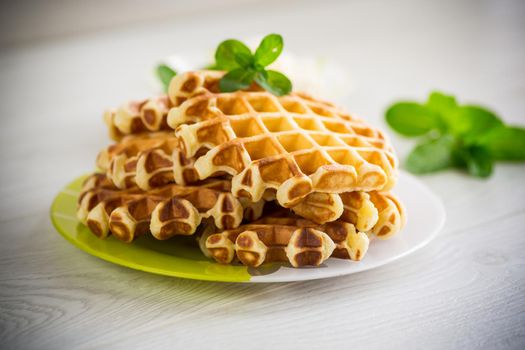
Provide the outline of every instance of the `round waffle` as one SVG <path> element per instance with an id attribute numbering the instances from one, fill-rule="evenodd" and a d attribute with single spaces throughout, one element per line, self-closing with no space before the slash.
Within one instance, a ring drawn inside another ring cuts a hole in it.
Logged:
<path id="1" fill-rule="evenodd" d="M 170 129 L 166 121 L 168 111 L 171 105 L 167 95 L 160 96 L 138 101 L 130 101 L 117 108 L 107 110 L 104 114 L 104 122 L 108 128 L 110 137 L 115 140 L 119 140 L 126 135 Z"/>
<path id="2" fill-rule="evenodd" d="M 225 172 L 232 175 L 232 190 L 235 196 L 245 196 L 257 202 L 268 189 L 275 190 L 278 202 L 285 207 L 293 207 L 311 192 L 340 193 L 354 191 L 388 190 L 395 184 L 397 162 L 392 149 L 382 133 L 327 103 L 298 94 L 277 97 L 265 91 L 240 91 L 233 93 L 213 93 L 202 88 L 200 93 L 186 98 L 180 106 L 171 109 L 168 116 L 168 124 L 173 128 L 177 127 L 176 134 L 186 157 L 194 157 L 202 149 L 210 150 L 195 161 L 195 169 L 200 179 L 208 178 L 219 172 Z M 172 86 L 185 85 L 177 81 L 184 81 L 187 77 L 183 74 L 173 79 Z M 189 75 L 192 80 L 197 73 L 193 72 Z M 197 72 L 204 76 L 208 72 Z M 170 96 L 176 93 L 170 89 Z"/>
<path id="3" fill-rule="evenodd" d="M 108 177 L 116 187 L 123 189 L 137 186 L 144 190 L 150 189 L 174 182 L 180 185 L 198 182 L 198 177 L 193 167 L 193 160 L 185 158 L 178 148 L 178 142 L 172 132 L 157 132 L 155 133 L 146 133 L 126 136 L 119 142 L 101 151 L 97 158 L 97 164 L 100 169 L 105 171 Z"/>
<path id="4" fill-rule="evenodd" d="M 104 239 L 110 232 L 119 239 L 128 242 L 147 232 L 151 232 L 156 239 L 166 239 L 176 235 L 189 235 L 194 233 L 203 218 L 212 218 L 215 226 L 225 229 L 234 228 L 240 225 L 244 212 L 249 220 L 255 220 L 262 212 L 262 203 L 241 202 L 230 193 L 230 185 L 228 181 L 215 179 L 206 181 L 194 186 L 167 185 L 150 191 L 143 191 L 136 187 L 125 190 L 120 190 L 112 186 L 105 176 L 100 174 L 95 174 L 87 179 L 78 200 L 77 216 L 80 222 L 87 225 L 96 236 Z"/>
<path id="5" fill-rule="evenodd" d="M 230 263 L 236 259 L 245 265 L 256 267 L 269 262 L 286 262 L 295 267 L 308 266 L 306 265 L 318 266 L 331 256 L 345 259 L 360 260 L 367 252 L 369 241 L 368 236 L 364 233 L 356 231 L 354 225 L 338 221 L 323 225 L 319 225 L 307 220 L 290 217 L 267 217 L 251 224 L 243 225 L 235 229 L 223 231 L 219 233 L 205 235 L 200 239 L 206 242 L 200 245 L 205 247 L 205 253 L 221 263 Z"/>
<path id="6" fill-rule="evenodd" d="M 380 192 L 375 191 L 369 192 L 356 191 L 338 194 L 336 198 L 341 201 L 341 209 L 338 203 L 334 204 L 331 195 L 323 193 L 313 193 L 309 195 L 300 203 L 292 208 L 293 212 L 298 215 L 318 223 L 325 223 L 336 219 L 353 224 L 359 231 L 373 234 L 379 238 L 384 239 L 389 238 L 399 232 L 405 224 L 406 220 L 404 207 L 394 194 L 390 193 Z"/>

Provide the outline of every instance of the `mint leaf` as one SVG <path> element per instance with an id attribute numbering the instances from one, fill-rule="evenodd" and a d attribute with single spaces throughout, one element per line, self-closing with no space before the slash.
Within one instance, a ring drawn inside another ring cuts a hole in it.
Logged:
<path id="1" fill-rule="evenodd" d="M 264 67 L 265 67 L 274 62 L 281 53 L 284 45 L 283 40 L 281 35 L 275 34 L 270 34 L 265 37 L 261 42 L 256 50 L 255 55 L 255 62 Z"/>
<path id="2" fill-rule="evenodd" d="M 423 105 L 413 102 L 399 102 L 389 107 L 386 113 L 386 121 L 394 130 L 403 135 L 408 136 L 418 136 L 423 135 L 434 129 L 439 128 L 439 122 L 438 117 Z"/>
<path id="3" fill-rule="evenodd" d="M 500 126 L 487 132 L 476 139 L 476 143 L 486 148 L 494 160 L 504 160 L 525 161 L 525 128 L 506 126 Z"/>
<path id="4" fill-rule="evenodd" d="M 163 86 L 164 91 L 167 92 L 170 83 L 172 78 L 177 74 L 176 71 L 175 71 L 168 66 L 164 64 L 161 64 L 157 66 L 156 71 L 157 75 Z"/>
<path id="5" fill-rule="evenodd" d="M 452 110 L 458 106 L 458 105 L 454 96 L 445 94 L 437 91 L 433 91 L 429 96 L 426 103 L 427 107 L 438 113 L 445 113 L 450 110 Z"/>
<path id="6" fill-rule="evenodd" d="M 386 120 L 393 129 L 406 136 L 433 135 L 443 135 L 438 139 L 428 140 L 417 146 L 409 155 L 406 162 L 406 167 L 411 171 L 418 174 L 436 171 L 448 167 L 457 167 L 465 169 L 473 176 L 484 177 L 491 176 L 495 160 L 506 160 L 525 161 L 525 128 L 506 126 L 498 115 L 486 108 L 476 105 L 458 105 L 455 97 L 438 92 L 432 92 L 424 105 L 413 102 L 400 102 L 393 105 L 386 111 Z"/>
<path id="7" fill-rule="evenodd" d="M 251 56 L 252 54 L 250 50 L 246 45 L 239 41 L 234 39 L 228 39 L 230 40 L 223 41 L 218 47 L 215 54 L 216 67 L 223 70 L 232 70 L 240 67 L 235 58 L 236 54 L 246 55 Z"/>
<path id="8" fill-rule="evenodd" d="M 220 80 L 219 87 L 221 91 L 228 92 L 247 88 L 255 79 L 259 85 L 271 93 L 279 96 L 287 94 L 292 90 L 292 84 L 286 76 L 278 72 L 265 69 L 265 66 L 275 61 L 282 51 L 283 47 L 283 40 L 281 36 L 277 34 L 269 34 L 261 42 L 254 56 L 247 46 L 237 40 L 230 39 L 225 41 L 220 44 L 215 53 L 216 63 L 210 67 L 212 69 L 225 70 L 229 72 Z"/>
<path id="9" fill-rule="evenodd" d="M 288 94 L 292 89 L 292 84 L 290 80 L 283 74 L 276 71 L 270 70 L 258 72 L 255 76 L 255 80 L 261 87 L 275 95 L 280 96 Z"/>
<path id="10" fill-rule="evenodd" d="M 204 70 L 221 70 L 214 62 L 213 64 L 209 64 L 201 68 Z"/>
<path id="11" fill-rule="evenodd" d="M 492 174 L 493 166 L 493 162 L 488 151 L 484 147 L 478 146 L 468 146 L 458 152 L 459 155 L 466 166 L 469 173 L 475 176 L 484 178 L 489 176 Z"/>
<path id="12" fill-rule="evenodd" d="M 430 111 L 438 116 L 440 120 L 441 124 L 441 130 L 446 131 L 451 122 L 454 117 L 453 114 L 458 105 L 454 96 L 448 95 L 440 92 L 434 91 L 429 96 L 425 105 Z"/>
<path id="13" fill-rule="evenodd" d="M 245 68 L 246 69 L 251 67 L 254 61 L 253 55 L 244 53 L 243 52 L 239 52 L 234 55 L 234 58 L 237 63 L 241 68 Z"/>
<path id="14" fill-rule="evenodd" d="M 221 91 L 226 92 L 231 92 L 243 89 L 248 88 L 254 80 L 255 72 L 251 70 L 246 70 L 239 68 L 231 71 L 222 77 L 219 83 L 219 87 Z"/>
<path id="15" fill-rule="evenodd" d="M 422 174 L 436 171 L 447 168 L 453 164 L 453 151 L 455 143 L 453 138 L 449 134 L 436 139 L 429 140 L 415 147 L 409 155 L 405 164 L 407 169 L 411 172 L 417 174 Z"/>
<path id="16" fill-rule="evenodd" d="M 503 124 L 500 118 L 492 112 L 480 106 L 468 105 L 456 108 L 452 118 L 449 123 L 450 130 L 453 134 L 465 137 L 465 142 L 470 143 L 480 135 L 496 127 L 503 125 Z"/>

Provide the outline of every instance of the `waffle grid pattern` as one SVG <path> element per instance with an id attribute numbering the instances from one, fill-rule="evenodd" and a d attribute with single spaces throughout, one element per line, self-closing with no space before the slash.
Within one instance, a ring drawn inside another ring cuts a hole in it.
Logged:
<path id="1" fill-rule="evenodd" d="M 195 167 L 200 178 L 204 179 L 222 171 L 233 175 L 233 193 L 237 196 L 247 196 L 255 200 L 259 200 L 267 189 L 276 189 L 278 202 L 285 207 L 291 207 L 312 191 L 338 193 L 359 190 L 386 190 L 392 187 L 395 181 L 396 158 L 381 133 L 343 114 L 335 114 L 328 108 L 313 110 L 304 99 L 292 95 L 286 98 L 296 107 L 288 107 L 275 97 L 267 93 L 223 94 L 219 97 L 199 96 L 189 100 L 176 109 L 180 115 L 186 115 L 192 104 L 204 100 L 209 106 L 205 110 L 216 110 L 218 116 L 192 124 L 183 124 L 178 127 L 176 133 L 186 157 L 192 157 L 201 149 L 211 149 L 196 160 Z M 176 124 L 172 112 L 169 122 L 172 127 Z M 227 104 L 220 99 L 230 100 Z M 251 98 L 253 94 L 257 95 L 256 99 Z"/>
<path id="2" fill-rule="evenodd" d="M 204 218 L 212 218 L 215 226 L 219 228 L 234 228 L 240 225 L 245 212 L 252 221 L 262 214 L 262 203 L 241 202 L 230 193 L 230 182 L 223 180 L 208 180 L 196 186 L 169 185 L 145 192 L 135 187 L 127 190 L 117 190 L 103 174 L 95 174 L 88 178 L 79 197 L 77 216 L 81 222 L 87 225 L 95 235 L 101 238 L 107 237 L 109 233 L 124 241 L 129 242 L 138 236 L 147 232 L 151 232 L 155 238 L 163 240 L 179 234 L 187 235 L 193 234 Z"/>
<path id="3" fill-rule="evenodd" d="M 106 112 L 104 116 L 111 138 L 119 142 L 98 153 L 97 165 L 106 174 L 95 174 L 87 180 L 79 199 L 78 218 L 102 239 L 111 234 L 128 243 L 140 235 L 150 232 L 158 239 L 166 239 L 176 235 L 192 235 L 201 224 L 199 244 L 203 253 L 221 263 L 237 262 L 254 267 L 270 262 L 286 262 L 295 267 L 310 265 L 318 266 L 330 257 L 360 261 L 366 253 L 371 238 L 387 239 L 402 229 L 406 220 L 404 207 L 390 191 L 397 180 L 397 160 L 393 149 L 383 133 L 330 103 L 296 92 L 277 98 L 254 83 L 242 91 L 223 93 L 218 90 L 223 71 L 195 71 L 177 75 L 170 83 L 168 94 L 139 101 L 132 101 Z M 279 204 L 281 213 L 274 211 L 263 214 L 264 202 L 274 200 Z"/>
<path id="4" fill-rule="evenodd" d="M 205 253 L 221 263 L 231 263 L 236 260 L 247 266 L 257 267 L 264 263 L 273 262 L 287 262 L 296 267 L 309 265 L 318 266 L 331 256 L 344 259 L 359 260 L 365 255 L 369 244 L 368 236 L 364 233 L 356 231 L 353 225 L 342 222 L 336 222 L 323 225 L 319 225 L 306 220 L 289 217 L 270 217 L 251 223 L 232 230 L 228 230 L 218 233 L 205 235 L 201 238 L 205 243 L 200 245 L 205 247 Z"/>

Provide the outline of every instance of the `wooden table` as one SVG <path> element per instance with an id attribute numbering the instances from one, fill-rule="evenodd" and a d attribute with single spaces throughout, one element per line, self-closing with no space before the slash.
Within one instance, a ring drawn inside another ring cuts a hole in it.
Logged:
<path id="1" fill-rule="evenodd" d="M 381 126 L 385 107 L 398 98 L 422 99 L 434 87 L 458 95 L 462 101 L 483 102 L 511 123 L 525 123 L 525 33 L 525 3 L 517 1 L 454 1 L 424 2 L 408 0 L 397 2 L 382 1 L 264 3 L 221 9 L 189 16 L 2 48 L 0 55 L 1 126 L 0 247 L 0 347 L 16 349 L 133 348 L 310 348 L 326 348 L 525 349 L 525 166 L 516 164 L 498 164 L 494 176 L 484 181 L 451 171 L 421 178 L 444 200 L 448 217 L 444 231 L 430 245 L 407 258 L 375 270 L 339 278 L 307 282 L 263 285 L 212 283 L 157 276 L 112 265 L 75 249 L 54 231 L 48 215 L 49 205 L 60 188 L 74 177 L 92 170 L 98 150 L 109 143 L 100 115 L 106 107 L 152 93 L 149 68 L 162 56 L 174 53 L 191 53 L 214 46 L 224 38 L 276 32 L 284 34 L 287 49 L 301 55 L 321 55 L 340 61 L 350 72 L 354 89 L 343 105 Z M 392 135 L 401 156 L 405 155 L 413 143 Z"/>

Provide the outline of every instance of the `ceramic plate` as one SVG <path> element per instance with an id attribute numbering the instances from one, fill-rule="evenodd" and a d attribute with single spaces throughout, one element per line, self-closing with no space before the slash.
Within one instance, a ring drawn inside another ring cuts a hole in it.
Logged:
<path id="1" fill-rule="evenodd" d="M 358 262 L 333 258 L 329 259 L 320 267 L 293 268 L 282 264 L 268 264 L 256 269 L 243 266 L 221 265 L 206 258 L 195 245 L 192 237 L 176 237 L 167 241 L 157 241 L 150 234 L 139 238 L 130 245 L 111 237 L 105 240 L 98 239 L 83 225 L 76 218 L 76 201 L 84 177 L 80 177 L 71 183 L 57 195 L 51 207 L 51 218 L 56 229 L 64 238 L 80 249 L 92 255 L 113 263 L 139 270 L 163 275 L 202 280 L 233 282 L 282 282 L 308 280 L 339 276 L 364 271 L 384 265 L 407 255 L 421 248 L 432 240 L 444 225 L 445 213 L 442 203 L 429 189 L 413 176 L 403 172 L 394 191 L 406 206 L 407 216 L 407 224 L 403 230 L 391 239 L 384 241 L 376 239 L 371 242 L 368 252 L 362 261 Z"/>

